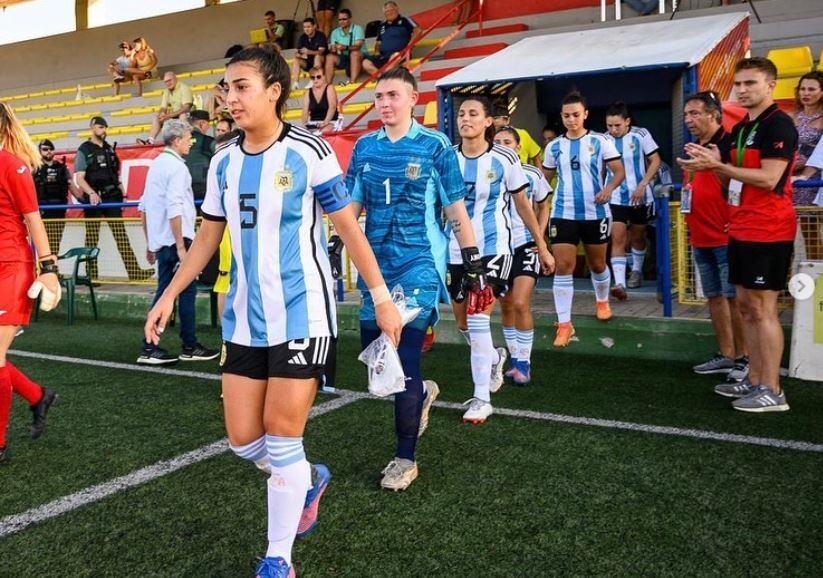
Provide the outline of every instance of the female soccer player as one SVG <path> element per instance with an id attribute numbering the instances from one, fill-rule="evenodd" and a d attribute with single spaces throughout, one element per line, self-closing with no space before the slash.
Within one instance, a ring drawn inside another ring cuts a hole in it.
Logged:
<path id="1" fill-rule="evenodd" d="M 588 113 L 585 100 L 579 92 L 572 92 L 563 99 L 561 114 L 566 133 L 550 142 L 546 148 L 543 165 L 547 172 L 547 180 L 551 181 L 556 172 L 558 177 L 550 223 L 550 235 L 554 257 L 557 261 L 557 272 L 554 279 L 553 293 L 558 319 L 554 347 L 566 347 L 574 334 L 571 317 L 574 288 L 572 274 L 576 263 L 577 245 L 582 239 L 595 293 L 597 320 L 608 321 L 612 315 L 609 304 L 610 275 L 606 265 L 606 251 L 611 229 L 611 217 L 608 204 L 613 192 L 623 180 L 625 175 L 620 155 L 611 141 L 601 134 L 593 133 L 584 128 Z M 612 176 L 608 183 L 603 184 L 604 163 Z"/>
<path id="2" fill-rule="evenodd" d="M 419 475 L 415 456 L 417 439 L 427 427 L 429 410 L 439 391 L 436 382 L 421 380 L 421 352 L 426 329 L 438 321 L 438 303 L 448 301 L 446 283 L 446 262 L 447 240 L 440 219 L 441 209 L 453 227 L 468 271 L 464 287 L 483 308 L 491 301 L 490 291 L 479 292 L 484 282 L 474 235 L 463 200 L 465 189 L 455 154 L 447 137 L 441 133 L 422 127 L 413 119 L 413 108 L 418 97 L 416 80 L 407 69 L 399 67 L 385 73 L 378 79 L 374 95 L 376 108 L 384 125 L 381 129 L 363 136 L 356 143 L 347 174 L 347 183 L 352 195 L 354 211 L 359 215 L 362 208 L 366 209 L 366 235 L 376 254 L 383 275 L 390 287 L 402 285 L 405 295 L 423 310 L 415 320 L 403 328 L 398 351 L 407 380 L 405 391 L 395 395 L 395 426 L 397 441 L 395 456 L 383 470 L 382 487 L 394 491 L 406 489 Z M 361 340 L 364 347 L 378 337 L 372 296 L 364 291 L 360 314 Z"/>
<path id="3" fill-rule="evenodd" d="M 51 293 L 58 294 L 57 259 L 50 251 L 46 231 L 40 216 L 32 171 L 40 166 L 40 156 L 9 106 L 0 101 L 0 288 L 0 381 L 0 464 L 10 459 L 6 442 L 6 432 L 11 408 L 13 391 L 28 400 L 34 414 L 34 422 L 31 428 L 32 437 L 38 437 L 44 430 L 47 410 L 56 396 L 53 391 L 35 384 L 14 366 L 6 356 L 20 325 L 28 325 L 33 303 L 27 293 L 35 280 L 34 258 L 27 237 L 31 238 L 37 253 L 41 273 L 36 279 Z"/>
<path id="4" fill-rule="evenodd" d="M 529 187 L 519 159 L 514 151 L 493 144 L 494 133 L 493 116 L 490 102 L 485 97 L 469 97 L 460 105 L 457 121 L 461 142 L 456 148 L 463 178 L 468 192 L 466 203 L 476 238 L 487 280 L 498 297 L 506 293 L 512 264 L 512 242 L 509 206 L 513 201 L 517 213 L 535 240 L 537 255 L 541 266 L 550 274 L 554 269 L 554 260 L 547 247 L 528 197 L 523 192 Z M 490 316 L 494 306 L 493 302 L 484 310 L 468 311 L 461 294 L 460 284 L 465 270 L 460 263 L 460 250 L 453 234 L 450 246 L 450 291 L 454 299 L 453 310 L 458 327 L 468 340 L 471 348 L 471 361 L 474 395 L 466 402 L 469 406 L 463 417 L 466 422 L 483 423 L 493 412 L 490 395 L 501 387 L 503 380 L 503 366 L 507 356 L 505 348 L 494 348 L 490 330 Z"/>
<path id="5" fill-rule="evenodd" d="M 506 373 L 517 385 L 525 385 L 530 382 L 530 357 L 533 345 L 534 321 L 531 309 L 531 298 L 540 270 L 536 252 L 537 245 L 514 206 L 509 205 L 509 212 L 512 228 L 513 263 L 509 280 L 509 292 L 501 297 L 501 304 L 503 331 L 510 357 L 510 368 Z M 529 165 L 522 165 L 523 171 L 528 181 L 528 187 L 524 192 L 535 210 L 541 238 L 545 233 L 549 217 L 549 206 L 547 200 L 552 190 L 539 168 Z M 518 152 L 520 147 L 520 136 L 513 127 L 503 127 L 496 132 L 494 139 L 495 144 Z"/>
<path id="6" fill-rule="evenodd" d="M 291 554 L 294 538 L 310 532 L 316 522 L 318 502 L 331 476 L 323 465 L 315 467 L 316 480 L 312 483 L 312 469 L 305 456 L 302 437 L 319 380 L 333 362 L 337 327 L 329 264 L 324 237 L 321 209 L 327 212 L 376 303 L 376 325 L 395 342 L 399 342 L 402 320 L 391 299 L 371 250 L 348 205 L 350 201 L 336 157 L 326 142 L 281 120 L 291 84 L 288 64 L 279 54 L 263 48 L 248 48 L 233 56 L 226 69 L 229 111 L 244 133 L 220 148 L 211 161 L 201 229 L 171 284 L 149 314 L 145 328 L 147 340 L 158 343 L 172 311 L 175 297 L 194 279 L 217 249 L 225 227 L 229 227 L 233 260 L 222 326 L 224 342 L 221 363 L 226 426 L 231 448 L 240 456 L 272 470 L 268 483 L 268 549 L 255 574 L 261 578 L 283 578 L 294 576 Z"/>

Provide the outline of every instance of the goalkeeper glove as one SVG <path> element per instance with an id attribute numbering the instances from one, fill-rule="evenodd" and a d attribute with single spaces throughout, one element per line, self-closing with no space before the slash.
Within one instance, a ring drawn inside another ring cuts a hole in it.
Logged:
<path id="1" fill-rule="evenodd" d="M 50 311 L 56 308 L 59 304 L 62 292 L 60 284 L 58 283 L 56 292 L 53 292 L 46 287 L 42 282 L 36 280 L 29 288 L 27 294 L 29 298 L 35 299 L 40 295 L 40 304 L 39 306 L 42 311 Z"/>
<path id="2" fill-rule="evenodd" d="M 343 271 L 342 266 L 342 260 L 343 242 L 337 235 L 333 235 L 328 239 L 327 247 L 332 275 L 334 279 L 339 279 L 342 275 Z"/>
<path id="3" fill-rule="evenodd" d="M 459 293 L 455 300 L 459 303 L 468 298 L 467 314 L 473 314 L 485 310 L 494 302 L 494 296 L 491 288 L 487 283 L 482 260 L 477 247 L 468 247 L 461 250 L 463 261 L 464 272 Z"/>

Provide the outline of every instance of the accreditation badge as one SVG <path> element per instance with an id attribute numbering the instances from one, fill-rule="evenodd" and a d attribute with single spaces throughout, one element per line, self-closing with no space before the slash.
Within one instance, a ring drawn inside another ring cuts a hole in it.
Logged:
<path id="1" fill-rule="evenodd" d="M 682 187 L 681 193 L 681 197 L 680 212 L 683 214 L 690 214 L 692 206 L 692 188 L 690 182 Z"/>
<path id="2" fill-rule="evenodd" d="M 293 188 L 293 172 L 287 169 L 275 172 L 275 190 L 280 193 L 285 193 L 290 192 Z"/>

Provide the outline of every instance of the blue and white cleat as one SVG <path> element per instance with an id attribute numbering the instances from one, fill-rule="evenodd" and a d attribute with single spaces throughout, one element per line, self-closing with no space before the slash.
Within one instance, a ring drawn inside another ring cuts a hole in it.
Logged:
<path id="1" fill-rule="evenodd" d="M 255 578 L 295 578 L 296 576 L 294 569 L 286 563 L 282 557 L 266 557 L 261 560 L 255 571 Z"/>
<path id="2" fill-rule="evenodd" d="M 312 464 L 312 487 L 308 490 L 301 518 L 299 522 L 296 537 L 302 539 L 306 537 L 313 531 L 317 524 L 319 505 L 320 501 L 326 490 L 329 482 L 332 477 L 328 468 L 322 464 Z"/>
<path id="3" fill-rule="evenodd" d="M 530 372 L 530 363 L 525 361 L 518 361 L 514 367 L 514 371 L 512 375 L 512 378 L 515 384 L 519 386 L 524 386 L 530 383 L 531 379 Z"/>

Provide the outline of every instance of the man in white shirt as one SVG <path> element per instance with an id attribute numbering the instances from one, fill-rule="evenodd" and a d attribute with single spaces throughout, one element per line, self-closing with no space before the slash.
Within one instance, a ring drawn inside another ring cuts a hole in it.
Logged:
<path id="1" fill-rule="evenodd" d="M 191 176 L 183 157 L 188 154 L 192 144 L 191 127 L 185 122 L 174 119 L 164 123 L 161 135 L 166 148 L 152 161 L 147 174 L 144 193 L 139 206 L 147 242 L 147 257 L 150 263 L 157 263 L 158 284 L 154 302 L 158 300 L 170 283 L 179 264 L 185 257 L 195 235 L 195 211 Z M 195 331 L 195 313 L 196 281 L 179 295 L 178 314 L 183 351 L 177 356 L 144 341 L 141 353 L 137 360 L 137 364 L 160 365 L 174 363 L 180 360 L 194 361 L 215 359 L 220 352 L 205 348 L 197 342 Z"/>

